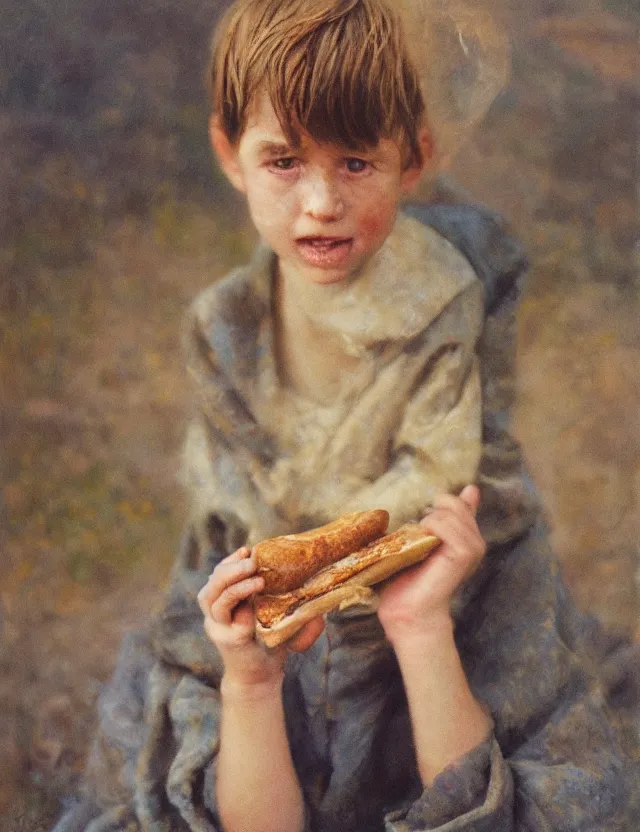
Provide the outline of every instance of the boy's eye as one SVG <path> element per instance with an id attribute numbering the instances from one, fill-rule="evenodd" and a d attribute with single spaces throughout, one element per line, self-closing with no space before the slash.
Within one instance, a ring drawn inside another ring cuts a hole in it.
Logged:
<path id="1" fill-rule="evenodd" d="M 284 158 L 280 158 L 273 161 L 273 166 L 280 170 L 289 170 L 293 169 L 295 163 L 295 159 L 291 157 Z"/>
<path id="2" fill-rule="evenodd" d="M 349 172 L 354 173 L 360 173 L 364 171 L 367 167 L 367 162 L 361 159 L 353 157 L 346 160 L 346 165 Z"/>

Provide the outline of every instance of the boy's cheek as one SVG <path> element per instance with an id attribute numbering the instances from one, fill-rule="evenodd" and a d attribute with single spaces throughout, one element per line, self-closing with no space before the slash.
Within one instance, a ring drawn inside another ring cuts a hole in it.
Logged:
<path id="1" fill-rule="evenodd" d="M 247 194 L 248 201 L 252 216 L 263 223 L 276 227 L 284 215 L 290 215 L 293 210 L 295 204 L 295 200 L 291 194 L 287 194 L 284 190 L 276 190 L 274 189 L 268 190 L 253 187 Z"/>
<path id="2" fill-rule="evenodd" d="M 249 199 L 249 208 L 252 219 L 259 231 L 270 233 L 281 231 L 282 219 L 282 215 L 286 213 L 286 205 L 284 205 L 282 199 L 265 199 L 261 197 Z"/>
<path id="3" fill-rule="evenodd" d="M 395 213 L 382 211 L 372 212 L 360 220 L 360 232 L 363 238 L 373 240 L 380 238 L 385 238 L 391 231 L 395 217 Z"/>

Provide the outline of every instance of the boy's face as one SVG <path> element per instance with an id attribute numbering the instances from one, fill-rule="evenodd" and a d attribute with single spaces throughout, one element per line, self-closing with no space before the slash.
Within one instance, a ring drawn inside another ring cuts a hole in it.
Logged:
<path id="1" fill-rule="evenodd" d="M 401 147 L 395 141 L 384 139 L 372 150 L 357 155 L 333 145 L 320 144 L 304 134 L 299 148 L 290 147 L 268 97 L 263 94 L 257 101 L 238 145 L 232 148 L 219 129 L 212 122 L 212 140 L 224 169 L 235 186 L 246 194 L 252 219 L 262 237 L 278 256 L 280 272 L 288 278 L 324 285 L 340 282 L 354 275 L 377 252 L 392 229 L 401 198 L 416 183 L 422 168 L 413 167 L 404 171 Z"/>

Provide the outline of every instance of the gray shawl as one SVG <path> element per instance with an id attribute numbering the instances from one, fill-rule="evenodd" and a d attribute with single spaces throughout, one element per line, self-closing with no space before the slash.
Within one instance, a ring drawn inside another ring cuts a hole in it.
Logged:
<path id="1" fill-rule="evenodd" d="M 307 653 L 289 658 L 284 693 L 291 749 L 306 801 L 308 829 L 323 832 L 422 832 L 426 830 L 631 830 L 638 810 L 637 690 L 632 672 L 639 664 L 635 648 L 606 639 L 596 624 L 579 615 L 566 592 L 537 515 L 535 495 L 524 473 L 518 447 L 508 433 L 508 414 L 513 395 L 513 312 L 525 263 L 519 248 L 496 217 L 471 207 L 417 206 L 409 210 L 358 288 L 350 287 L 317 313 L 328 330 L 344 333 L 345 348 L 363 356 L 362 372 L 349 380 L 344 397 L 322 410 L 281 391 L 271 342 L 272 255 L 260 249 L 253 262 L 199 296 L 189 314 L 186 340 L 189 370 L 196 380 L 197 410 L 185 451 L 185 478 L 194 495 L 193 510 L 164 607 L 146 631 L 127 638 L 114 677 L 100 697 L 100 727 L 89 761 L 84 796 L 56 827 L 56 832 L 220 831 L 215 804 L 215 760 L 218 744 L 220 659 L 204 635 L 195 596 L 216 562 L 235 547 L 278 532 L 299 530 L 332 519 L 340 508 L 389 507 L 394 526 L 417 515 L 438 489 L 456 487 L 475 478 L 484 494 L 480 523 L 491 548 L 483 566 L 458 599 L 456 639 L 473 692 L 490 708 L 496 726 L 491 737 L 425 790 L 418 779 L 406 702 L 395 657 L 374 615 L 358 610 L 328 616 L 326 632 Z"/>

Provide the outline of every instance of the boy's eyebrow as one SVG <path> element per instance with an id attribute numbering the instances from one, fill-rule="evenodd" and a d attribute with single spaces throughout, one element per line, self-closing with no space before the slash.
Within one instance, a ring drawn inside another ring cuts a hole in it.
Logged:
<path id="1" fill-rule="evenodd" d="M 282 142 L 263 140 L 257 144 L 257 152 L 260 154 L 279 155 L 291 153 L 292 149 L 288 144 Z"/>
<path id="2" fill-rule="evenodd" d="M 285 142 L 281 142 L 272 140 L 261 140 L 256 146 L 256 151 L 258 155 L 266 155 L 275 156 L 288 155 L 298 151 Z M 346 155 L 367 156 L 375 155 L 377 147 L 360 149 L 359 150 L 347 147 L 342 147 L 336 146 L 336 150 Z"/>

